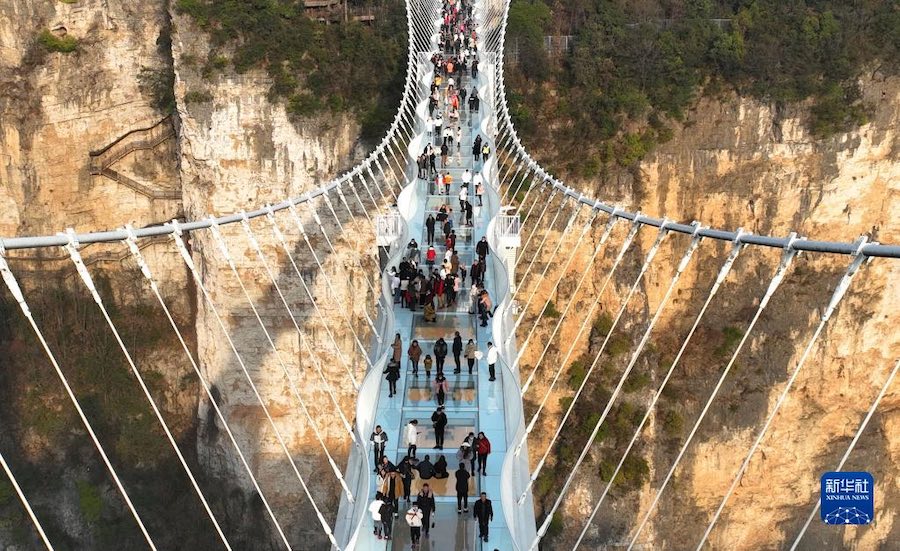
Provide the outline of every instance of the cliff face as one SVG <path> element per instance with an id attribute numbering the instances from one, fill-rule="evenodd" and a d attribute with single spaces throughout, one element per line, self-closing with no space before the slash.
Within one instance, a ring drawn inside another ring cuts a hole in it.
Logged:
<path id="1" fill-rule="evenodd" d="M 159 223 L 177 216 L 193 219 L 250 209 L 313 189 L 359 158 L 358 125 L 344 115 L 293 122 L 267 99 L 268 80 L 261 71 L 203 77 L 195 60 L 207 55 L 206 35 L 170 10 L 165 0 L 135 4 L 85 0 L 73 3 L 22 1 L 0 5 L 0 234 L 6 236 L 45 234 L 73 227 L 82 232 Z M 320 200 L 315 204 L 335 249 L 334 255 L 305 205 L 298 208 L 311 243 L 325 267 L 321 273 L 290 216 L 277 215 L 293 258 L 347 362 L 345 367 L 288 258 L 264 219 L 250 224 L 309 346 L 302 343 L 269 277 L 239 225 L 222 229 L 242 280 L 280 352 L 274 355 L 238 282 L 209 234 L 190 236 L 190 246 L 204 284 L 300 471 L 330 522 L 337 509 L 339 488 L 287 378 L 289 373 L 336 461 L 342 464 L 349 442 L 315 366 L 318 362 L 343 411 L 352 420 L 353 388 L 347 370 L 360 377 L 364 370 L 353 334 L 367 347 L 370 338 L 362 311 L 374 301 L 363 278 L 375 272 L 370 225 L 355 203 L 353 219 L 334 195 L 339 224 Z M 127 374 L 127 365 L 61 249 L 9 253 L 11 266 L 22 282 L 36 316 L 110 454 L 131 493 L 144 493 L 149 504 L 142 510 L 158 546 L 210 548 L 216 539 L 144 400 Z M 73 411 L 19 311 L 3 291 L 0 333 L 4 425 L 11 427 L 0 443 L 55 541 L 66 539 L 81 548 L 138 547 L 141 539 L 84 434 Z M 201 483 L 232 544 L 243 549 L 266 549 L 278 543 L 264 510 L 161 310 L 122 245 L 90 245 L 81 250 L 111 310 L 188 460 L 204 476 Z M 142 251 L 243 452 L 293 546 L 323 543 L 299 483 L 213 314 L 169 239 L 145 242 Z M 1 483 L 0 508 L 18 521 L 0 524 L 0 548 L 34 541 L 10 488 Z M 51 52 L 38 40 L 43 31 L 78 40 L 75 52 Z M 174 89 L 175 114 L 168 116 L 157 108 Z"/>
<path id="2" fill-rule="evenodd" d="M 671 140 L 647 157 L 636 172 L 604 185 L 583 183 L 595 195 L 653 215 L 764 234 L 785 235 L 792 230 L 817 239 L 851 241 L 860 235 L 894 244 L 900 237 L 900 135 L 900 81 L 894 78 L 864 82 L 867 98 L 874 108 L 873 120 L 854 132 L 818 142 L 807 133 L 802 108 L 781 111 L 738 97 L 700 100 Z M 900 345 L 894 337 L 900 294 L 890 282 L 900 274 L 900 264 L 876 259 L 863 268 L 815 347 L 709 540 L 715 548 L 744 549 L 789 547 L 818 496 L 818 477 L 836 465 L 900 353 Z M 749 338 L 640 540 L 653 548 L 680 549 L 695 546 L 803 351 L 849 259 L 810 254 L 799 257 Z M 649 472 L 633 491 L 627 483 L 614 485 L 589 535 L 587 546 L 599 548 L 629 540 L 755 311 L 778 262 L 779 251 L 745 250 L 707 312 L 633 454 L 646 459 Z M 890 389 L 845 469 L 871 470 L 876 478 L 876 526 L 836 531 L 815 522 L 803 541 L 805 547 L 890 548 L 898 533 L 897 423 L 900 394 Z M 626 401 L 639 408 L 648 404 L 693 322 L 728 251 L 727 245 L 703 242 L 681 280 L 616 404 Z M 631 301 L 598 366 L 600 406 L 605 404 L 662 297 L 690 238 L 669 236 Z M 640 409 L 622 441 L 614 441 L 616 416 L 607 421 L 607 435 L 595 447 L 564 507 L 564 525 L 577 534 L 606 484 L 597 478 L 611 474 L 644 410 Z M 656 234 L 645 228 L 601 300 L 601 314 L 614 318 Z M 560 331 L 560 343 L 571 342 L 620 245 L 624 227 L 611 238 L 589 281 Z M 586 244 L 553 302 L 562 311 L 591 249 Z M 526 375 L 536 360 L 556 320 L 544 321 L 523 359 Z M 583 335 L 572 357 L 593 361 L 604 338 L 595 325 L 590 341 Z M 546 359 L 531 400 L 540 399 L 567 346 Z M 550 414 L 541 422 L 539 440 L 548 441 L 564 413 L 552 398 Z M 560 448 L 551 456 L 557 463 L 572 461 Z M 553 267 L 544 281 L 555 282 L 562 266 Z M 553 398 L 572 396 L 572 390 L 555 391 Z M 544 446 L 532 445 L 532 454 L 543 453 Z"/>

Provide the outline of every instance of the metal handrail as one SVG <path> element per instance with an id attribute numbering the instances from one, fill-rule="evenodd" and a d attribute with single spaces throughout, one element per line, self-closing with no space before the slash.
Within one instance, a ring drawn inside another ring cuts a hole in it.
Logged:
<path id="1" fill-rule="evenodd" d="M 608 214 L 614 217 L 636 222 L 643 225 L 659 228 L 664 227 L 671 232 L 692 235 L 698 233 L 701 237 L 731 242 L 781 249 L 789 246 L 795 250 L 833 254 L 852 255 L 858 252 L 866 256 L 900 259 L 900 245 L 890 245 L 873 242 L 863 246 L 861 252 L 856 242 L 838 242 L 809 239 L 804 237 L 797 238 L 756 235 L 737 230 L 729 230 L 710 228 L 704 228 L 697 232 L 694 226 L 616 209 L 616 206 L 578 192 L 553 176 L 528 154 L 521 142 L 510 116 L 505 86 L 502 56 L 498 56 L 498 91 L 502 98 L 499 104 L 499 124 L 504 124 L 512 142 L 517 157 L 529 167 L 541 180 L 567 196 L 574 198 L 580 203 Z M 502 51 L 505 36 L 510 0 L 504 0 L 504 14 L 500 32 L 501 42 L 498 51 Z"/>

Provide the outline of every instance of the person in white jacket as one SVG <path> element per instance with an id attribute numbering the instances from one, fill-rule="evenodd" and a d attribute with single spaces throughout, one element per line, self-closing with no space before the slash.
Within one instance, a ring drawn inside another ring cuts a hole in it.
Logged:
<path id="1" fill-rule="evenodd" d="M 406 425 L 406 438 L 408 446 L 408 451 L 407 455 L 411 458 L 416 458 L 416 452 L 418 436 L 421 433 L 417 430 L 418 422 L 415 418 Z"/>
<path id="2" fill-rule="evenodd" d="M 410 529 L 410 538 L 413 549 L 417 549 L 421 537 L 421 533 L 423 517 L 423 513 L 418 504 L 414 504 L 407 512 L 405 517 Z"/>
<path id="3" fill-rule="evenodd" d="M 499 352 L 492 342 L 488 342 L 487 362 L 489 370 L 489 381 L 495 381 L 495 365 L 499 358 Z"/>
<path id="4" fill-rule="evenodd" d="M 374 501 L 369 505 L 368 509 L 373 520 L 373 524 L 374 528 L 373 533 L 379 540 L 382 539 L 381 508 L 384 503 L 381 492 L 377 492 Z"/>

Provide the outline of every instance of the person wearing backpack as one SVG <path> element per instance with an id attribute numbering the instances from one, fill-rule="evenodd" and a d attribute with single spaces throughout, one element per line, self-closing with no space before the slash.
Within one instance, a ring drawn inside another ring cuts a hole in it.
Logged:
<path id="1" fill-rule="evenodd" d="M 400 370 L 399 363 L 391 361 L 387 365 L 383 372 L 384 373 L 389 384 L 389 398 L 397 394 L 397 381 L 400 376 Z"/>
<path id="2" fill-rule="evenodd" d="M 379 467 L 377 466 L 382 464 L 382 459 L 384 455 L 386 443 L 388 439 L 387 433 L 383 431 L 381 426 L 377 425 L 374 431 L 370 436 L 370 440 L 373 444 L 374 462 L 376 466 L 375 469 L 376 473 Z"/>
<path id="3" fill-rule="evenodd" d="M 394 508 L 390 500 L 385 498 L 380 507 L 379 512 L 380 517 L 385 540 L 391 540 L 393 518 L 394 516 Z"/>
<path id="4" fill-rule="evenodd" d="M 429 537 L 430 529 L 434 527 L 434 522 L 431 517 L 436 508 L 434 494 L 429 485 L 430 484 L 425 483 L 417 496 L 417 503 L 423 514 L 423 533 L 426 539 Z"/>
<path id="5" fill-rule="evenodd" d="M 448 353 L 448 347 L 444 339 L 441 337 L 436 342 L 433 349 L 434 355 L 436 360 L 437 374 L 443 374 L 444 365 L 445 359 Z"/>

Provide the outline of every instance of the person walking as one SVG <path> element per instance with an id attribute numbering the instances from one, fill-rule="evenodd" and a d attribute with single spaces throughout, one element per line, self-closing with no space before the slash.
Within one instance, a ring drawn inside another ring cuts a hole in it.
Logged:
<path id="1" fill-rule="evenodd" d="M 461 355 L 463 351 L 463 342 L 461 337 L 459 331 L 456 331 L 454 337 L 452 345 L 452 350 L 454 358 L 455 365 L 454 374 L 458 374 L 461 373 Z M 458 266 L 458 260 L 457 262 L 457 268 Z"/>
<path id="2" fill-rule="evenodd" d="M 444 405 L 446 397 L 449 392 L 449 385 L 443 373 L 438 373 L 435 380 L 434 385 L 434 390 L 435 396 L 437 400 L 438 405 Z"/>
<path id="3" fill-rule="evenodd" d="M 421 359 L 422 350 L 417 340 L 413 340 L 410 346 L 407 351 L 408 357 L 412 365 L 413 375 L 416 376 L 418 375 L 418 368 L 420 357 Z"/>
<path id="4" fill-rule="evenodd" d="M 468 499 L 470 474 L 465 470 L 465 464 L 461 462 L 458 469 L 455 473 L 456 482 L 455 487 L 457 496 L 458 514 L 468 513 Z"/>
<path id="5" fill-rule="evenodd" d="M 397 394 L 397 381 L 400 377 L 400 368 L 399 363 L 392 361 L 387 363 L 387 365 L 383 372 L 386 376 L 389 386 L 389 398 Z"/>
<path id="6" fill-rule="evenodd" d="M 426 540 L 429 536 L 430 530 L 434 524 L 431 517 L 436 508 L 434 494 L 428 483 L 425 483 L 417 496 L 417 503 L 422 512 L 423 533 Z"/>
<path id="7" fill-rule="evenodd" d="M 383 497 L 380 491 L 376 493 L 375 498 L 369 506 L 368 509 L 373 521 L 373 533 L 380 541 L 382 538 L 383 524 L 381 514 L 381 509 L 384 504 Z"/>
<path id="8" fill-rule="evenodd" d="M 402 354 L 402 340 L 400 334 L 396 332 L 395 338 L 392 344 L 392 348 L 393 352 L 392 361 L 399 364 L 401 360 Z"/>
<path id="9" fill-rule="evenodd" d="M 486 236 L 482 236 L 481 240 L 476 244 L 476 253 L 481 261 L 484 262 L 486 257 L 490 254 L 489 245 L 487 241 Z"/>
<path id="10" fill-rule="evenodd" d="M 493 512 L 491 500 L 487 499 L 487 496 L 485 492 L 481 492 L 479 500 L 476 501 L 473 508 L 473 516 L 478 520 L 479 528 L 479 538 L 485 542 L 489 541 L 488 532 L 489 528 L 489 524 L 493 519 Z"/>
<path id="11" fill-rule="evenodd" d="M 436 141 L 440 142 L 443 128 L 443 115 L 439 110 L 434 120 L 434 135 Z"/>
<path id="12" fill-rule="evenodd" d="M 378 465 L 382 465 L 382 459 L 384 456 L 385 447 L 388 440 L 387 434 L 383 431 L 381 426 L 377 425 L 370 436 L 370 440 L 373 444 L 374 464 L 376 465 L 375 470 L 377 473 Z"/>
<path id="13" fill-rule="evenodd" d="M 444 406 L 438 406 L 436 410 L 431 417 L 435 433 L 435 449 L 441 450 L 443 449 L 445 430 L 448 423 L 448 419 L 446 414 L 444 411 Z"/>
<path id="14" fill-rule="evenodd" d="M 498 349 L 494 346 L 492 342 L 488 342 L 487 360 L 489 372 L 489 381 L 495 381 L 495 365 L 499 359 L 499 353 Z"/>
<path id="15" fill-rule="evenodd" d="M 414 468 L 411 463 L 409 455 L 403 458 L 397 468 L 397 470 L 401 475 L 403 482 L 403 498 L 409 506 L 412 481 L 414 476 Z"/>
<path id="16" fill-rule="evenodd" d="M 468 343 L 466 345 L 464 355 L 467 361 L 468 371 L 469 375 L 473 374 L 473 370 L 477 358 L 476 354 L 477 350 L 477 346 L 473 339 L 469 339 Z"/>
<path id="17" fill-rule="evenodd" d="M 433 215 L 430 212 L 425 222 L 427 234 L 427 241 L 428 245 L 433 245 L 434 241 L 434 237 L 435 225 L 436 221 Z"/>
<path id="18" fill-rule="evenodd" d="M 405 435 L 408 446 L 407 455 L 411 458 L 416 458 L 416 452 L 419 432 L 418 430 L 418 423 L 417 419 L 412 419 L 406 426 L 406 431 Z"/>
<path id="19" fill-rule="evenodd" d="M 448 164 L 449 149 L 448 145 L 445 140 L 441 145 L 440 148 L 441 162 L 442 168 L 447 168 Z"/>
<path id="20" fill-rule="evenodd" d="M 435 343 L 433 350 L 436 362 L 437 372 L 440 376 L 443 374 L 445 359 L 448 353 L 448 347 L 442 336 Z M 448 298 L 452 299 L 452 295 Z M 445 287 L 445 293 L 447 290 Z"/>
<path id="21" fill-rule="evenodd" d="M 403 484 L 403 480 L 402 476 L 396 469 L 392 469 L 385 474 L 383 483 L 381 489 L 384 499 L 391 507 L 392 513 L 394 517 L 399 516 L 399 499 Z"/>
<path id="22" fill-rule="evenodd" d="M 481 172 L 476 172 L 473 177 L 473 183 L 475 191 L 475 195 L 478 200 L 478 206 L 482 206 L 483 204 L 484 185 L 483 178 Z"/>
<path id="23" fill-rule="evenodd" d="M 413 549 L 417 549 L 419 545 L 419 541 L 421 537 L 423 514 L 417 503 L 414 503 L 411 508 L 407 511 L 405 518 L 407 523 L 410 528 L 410 537 Z"/>
<path id="24" fill-rule="evenodd" d="M 477 440 L 474 432 L 470 432 L 466 437 L 461 445 L 461 449 L 469 453 L 464 456 L 469 460 L 471 473 L 474 473 L 477 459 Z"/>
<path id="25" fill-rule="evenodd" d="M 473 153 L 474 161 L 479 162 L 480 161 L 482 141 L 480 135 L 477 135 L 473 143 L 473 150 L 472 148 Z"/>
<path id="26" fill-rule="evenodd" d="M 476 442 L 478 469 L 479 473 L 483 476 L 486 476 L 486 464 L 488 456 L 491 452 L 491 443 L 483 432 L 479 432 Z"/>
<path id="27" fill-rule="evenodd" d="M 383 501 L 379 511 L 379 516 L 380 518 L 385 540 L 391 540 L 393 518 L 395 515 L 395 509 L 389 499 L 383 496 Z"/>
<path id="28" fill-rule="evenodd" d="M 482 147 L 481 153 L 482 159 L 482 163 L 486 163 L 488 160 L 491 151 L 490 147 L 486 142 Z"/>
<path id="29" fill-rule="evenodd" d="M 426 372 L 426 378 L 430 380 L 431 376 L 431 373 L 433 362 L 431 355 L 426 355 L 423 361 L 423 366 Z"/>

